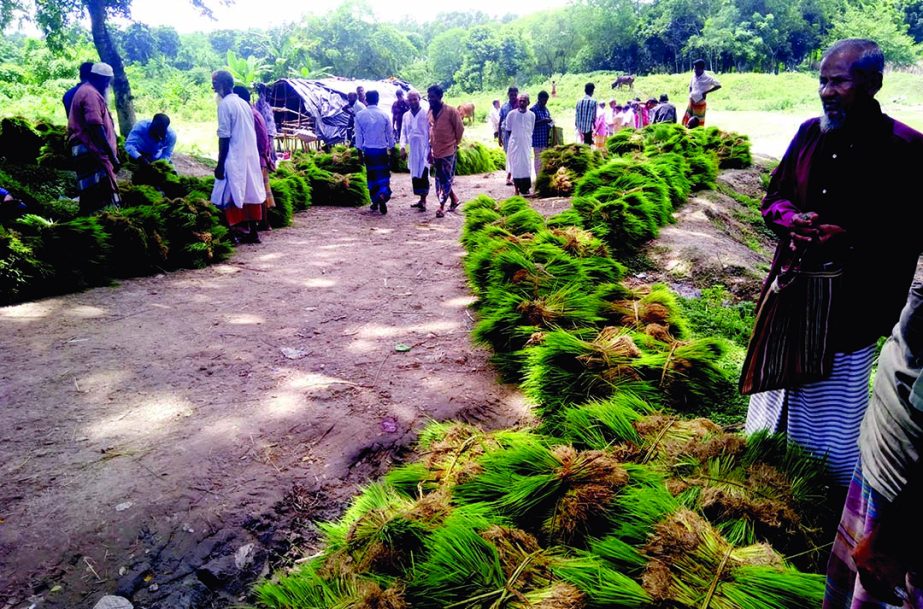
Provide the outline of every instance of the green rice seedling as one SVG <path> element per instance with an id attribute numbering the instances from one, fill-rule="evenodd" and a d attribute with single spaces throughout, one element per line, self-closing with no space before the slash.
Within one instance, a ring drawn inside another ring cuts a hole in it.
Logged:
<path id="1" fill-rule="evenodd" d="M 35 164 L 40 154 L 41 148 L 44 143 L 42 137 L 33 127 L 30 121 L 22 117 L 5 117 L 0 120 L 0 157 L 8 163 L 19 164 Z"/>
<path id="2" fill-rule="evenodd" d="M 467 221 L 467 214 L 475 209 L 486 208 L 497 212 L 498 208 L 497 201 L 486 195 L 480 194 L 463 204 L 462 209 L 466 216 Z"/>
<path id="3" fill-rule="evenodd" d="M 637 547 L 617 537 L 611 535 L 603 538 L 590 540 L 589 547 L 589 553 L 600 558 L 621 573 L 633 577 L 640 575 L 647 563 L 647 560 Z"/>
<path id="4" fill-rule="evenodd" d="M 133 217 L 117 211 L 103 211 L 97 217 L 101 225 L 108 235 L 110 246 L 109 264 L 112 276 L 122 278 L 150 274 L 158 268 L 158 264 L 163 264 L 165 257 L 158 254 L 164 253 L 154 244 L 149 244 L 147 232 L 143 223 L 135 221 Z"/>
<path id="5" fill-rule="evenodd" d="M 607 319 L 614 325 L 636 328 L 663 342 L 671 344 L 677 339 L 683 339 L 689 335 L 687 323 L 683 316 L 681 306 L 675 294 L 665 284 L 654 284 L 650 286 L 636 288 L 628 299 L 608 300 L 602 310 Z"/>
<path id="6" fill-rule="evenodd" d="M 506 199 L 500 202 L 497 209 L 498 213 L 503 216 L 509 216 L 523 210 L 532 210 L 531 206 L 525 198 L 517 195 Z"/>
<path id="7" fill-rule="evenodd" d="M 628 199 L 643 192 L 644 197 L 638 197 L 639 215 L 646 219 L 650 218 L 651 231 L 672 221 L 672 206 L 667 185 L 661 177 L 645 162 L 616 157 L 601 167 L 586 174 L 576 185 L 575 194 L 579 196 L 592 196 L 602 201 L 620 198 Z"/>
<path id="8" fill-rule="evenodd" d="M 399 146 L 395 145 L 392 149 L 389 156 L 390 171 L 393 173 L 409 173 L 408 158 L 401 158 Z"/>
<path id="9" fill-rule="evenodd" d="M 297 211 L 307 209 L 312 204 L 312 195 L 310 182 L 299 174 L 292 174 L 285 177 L 292 194 L 292 201 L 293 209 Z"/>
<path id="10" fill-rule="evenodd" d="M 73 163 L 71 152 L 68 142 L 66 125 L 55 125 L 41 121 L 34 125 L 35 130 L 43 140 L 36 163 L 40 166 L 64 170 L 71 170 Z"/>
<path id="11" fill-rule="evenodd" d="M 207 200 L 190 198 L 167 201 L 162 206 L 166 235 L 166 240 L 169 245 L 169 265 L 174 268 L 200 268 L 225 259 L 232 253 L 233 249 L 228 236 L 228 229 L 220 223 L 219 210 Z"/>
<path id="12" fill-rule="evenodd" d="M 333 574 L 326 572 L 326 566 L 319 561 L 313 561 L 287 574 L 256 586 L 254 591 L 258 607 L 269 609 L 324 608 L 359 609 L 409 609 L 402 587 L 391 578 L 370 575 L 358 576 L 351 574 Z"/>
<path id="13" fill-rule="evenodd" d="M 478 206 L 471 209 L 465 209 L 465 222 L 463 226 L 461 241 L 463 246 L 470 251 L 475 247 L 477 238 L 479 234 L 485 227 L 501 220 L 502 216 L 496 210 L 486 206 Z"/>
<path id="14" fill-rule="evenodd" d="M 503 149 L 499 147 L 488 147 L 488 152 L 493 165 L 493 171 L 501 170 L 505 169 L 506 163 L 506 155 Z"/>
<path id="15" fill-rule="evenodd" d="M 572 202 L 574 208 L 583 218 L 582 224 L 607 244 L 615 257 L 620 257 L 637 251 L 640 246 L 652 237 L 656 228 L 651 219 L 650 213 L 645 217 L 638 214 L 638 210 L 633 210 L 630 202 L 623 199 L 601 201 L 593 197 L 575 197 Z"/>
<path id="16" fill-rule="evenodd" d="M 44 287 L 51 293 L 66 293 L 109 284 L 111 275 L 108 263 L 110 248 L 109 237 L 96 217 L 84 217 L 65 222 L 52 222 L 33 215 L 27 215 L 17 221 L 15 228 L 25 236 L 24 240 L 34 252 L 37 260 L 54 275 L 48 275 Z"/>
<path id="17" fill-rule="evenodd" d="M 606 143 L 606 147 L 610 154 L 615 155 L 628 155 L 643 152 L 645 145 L 645 135 L 633 129 L 623 129 L 607 138 Z"/>
<path id="18" fill-rule="evenodd" d="M 481 473 L 454 489 L 455 500 L 467 503 L 486 502 L 500 514 L 508 517 L 520 527 L 535 532 L 551 543 L 577 544 L 600 523 L 612 499 L 628 481 L 628 474 L 618 461 L 605 451 L 579 451 L 567 445 L 548 447 L 543 442 L 525 441 L 518 445 L 487 453 L 480 459 Z"/>
<path id="19" fill-rule="evenodd" d="M 471 142 L 464 139 L 458 148 L 456 159 L 456 175 L 462 176 L 489 173 L 498 169 L 502 169 L 505 164 L 505 156 L 503 162 L 498 165 L 499 156 L 481 142 Z"/>
<path id="20" fill-rule="evenodd" d="M 563 560 L 552 567 L 555 575 L 576 588 L 585 596 L 586 607 L 593 609 L 607 609 L 612 608 L 639 609 L 650 606 L 651 598 L 639 584 L 626 575 L 607 566 L 604 561 L 587 552 L 577 557 Z"/>
<path id="21" fill-rule="evenodd" d="M 293 221 L 294 212 L 293 203 L 293 197 L 291 189 L 291 183 L 288 179 L 271 177 L 269 183 L 275 203 L 274 207 L 269 208 L 269 223 L 272 228 L 278 228 L 290 226 Z"/>
<path id="22" fill-rule="evenodd" d="M 73 197 L 77 195 L 75 173 L 36 165 L 15 165 L 7 163 L 0 168 L 0 186 L 9 191 L 12 195 L 28 204 L 30 211 L 40 211 L 56 221 L 66 221 L 76 216 L 76 207 L 70 202 L 60 201 L 61 197 Z M 58 213 L 72 206 L 73 211 Z"/>
<path id="23" fill-rule="evenodd" d="M 498 221 L 498 225 L 515 235 L 533 234 L 545 228 L 545 221 L 541 214 L 530 207 L 527 207 L 509 215 L 503 217 Z"/>
<path id="24" fill-rule="evenodd" d="M 151 186 L 145 185 L 128 185 L 124 187 L 120 187 L 120 195 L 122 202 L 122 208 L 128 208 L 145 205 L 154 205 L 160 203 L 164 200 L 164 195 Z"/>
<path id="25" fill-rule="evenodd" d="M 496 252 L 488 276 L 487 285 L 491 286 L 486 292 L 482 292 L 482 297 L 489 303 L 492 295 L 514 288 L 518 291 L 539 294 L 570 284 L 586 283 L 587 279 L 579 262 L 559 248 L 551 245 L 535 245 L 528 247 L 514 244 Z"/>
<path id="26" fill-rule="evenodd" d="M 736 547 L 728 542 L 702 517 L 688 510 L 680 509 L 657 524 L 642 551 L 650 560 L 641 578 L 645 589 L 656 602 L 682 607 L 753 608 L 791 609 L 815 606 L 823 599 L 824 576 L 809 576 L 784 565 L 780 556 L 767 545 Z M 756 582 L 774 581 L 779 587 L 762 585 L 748 586 L 746 576 L 756 576 Z"/>
<path id="27" fill-rule="evenodd" d="M 133 207 L 120 209 L 118 213 L 130 219 L 133 224 L 139 227 L 144 231 L 147 248 L 147 260 L 153 266 L 160 268 L 166 267 L 169 256 L 169 249 L 170 245 L 167 239 L 167 229 L 164 217 L 166 210 L 164 203 L 160 203 L 153 205 L 141 205 Z"/>
<path id="28" fill-rule="evenodd" d="M 705 152 L 700 154 L 694 154 L 688 158 L 690 169 L 689 179 L 694 191 L 712 189 L 716 188 L 716 181 L 718 170 L 718 159 L 714 152 Z"/>
<path id="29" fill-rule="evenodd" d="M 573 193 L 573 186 L 579 178 L 589 171 L 601 165 L 605 161 L 602 153 L 592 147 L 579 144 L 572 144 L 548 148 L 542 152 L 542 168 L 536 178 L 536 190 L 543 196 L 567 196 Z"/>
<path id="30" fill-rule="evenodd" d="M 359 172 L 364 169 L 363 163 L 359 160 L 358 151 L 357 149 L 343 145 L 335 145 L 329 153 L 321 152 L 313 153 L 310 157 L 314 164 L 319 168 L 332 173 L 345 174 L 351 174 Z"/>
<path id="31" fill-rule="evenodd" d="M 15 231 L 0 226 L 0 305 L 6 305 L 28 299 L 32 294 L 41 293 L 44 289 L 43 285 L 46 277 L 53 273 L 37 257 L 29 243 L 23 241 L 20 235 Z"/>
<path id="32" fill-rule="evenodd" d="M 659 123 L 644 128 L 641 133 L 645 141 L 645 153 L 651 157 L 667 153 L 676 153 L 685 156 L 702 152 L 704 148 L 704 144 L 693 131 L 677 123 Z"/>
<path id="33" fill-rule="evenodd" d="M 138 163 L 132 165 L 132 183 L 136 185 L 149 185 L 160 191 L 168 198 L 180 198 L 188 195 L 189 191 L 180 178 L 171 164 L 167 161 L 159 160 L 148 164 Z"/>
<path id="34" fill-rule="evenodd" d="M 607 327 L 601 331 L 593 330 L 567 331 L 557 330 L 546 333 L 541 342 L 530 350 L 522 389 L 538 406 L 539 413 L 547 419 L 556 420 L 562 407 L 569 404 L 584 403 L 593 399 L 610 397 L 619 385 L 640 380 L 640 375 L 635 366 L 642 353 L 629 333 L 619 328 Z"/>
<path id="35" fill-rule="evenodd" d="M 626 387 L 621 387 L 617 393 L 604 400 L 593 400 L 583 405 L 566 407 L 561 414 L 560 437 L 581 449 L 605 450 L 614 448 L 617 455 L 632 455 L 642 443 L 642 439 L 635 427 L 635 423 L 651 412 L 652 408 L 642 397 L 643 393 L 631 391 Z"/>
<path id="36" fill-rule="evenodd" d="M 721 368 L 718 364 L 727 347 L 727 342 L 721 339 L 704 338 L 674 344 L 665 352 L 650 355 L 642 361 L 638 362 L 638 367 L 645 369 L 644 373 L 647 379 L 658 384 L 671 407 L 687 412 L 701 412 L 706 404 L 713 403 L 716 397 L 724 394 L 729 386 L 737 380 L 728 377 L 728 372 Z"/>
<path id="37" fill-rule="evenodd" d="M 546 218 L 546 224 L 547 228 L 565 228 L 570 226 L 583 227 L 583 218 L 575 209 L 570 208 Z"/>
<path id="38" fill-rule="evenodd" d="M 482 608 L 503 607 L 510 590 L 519 590 L 529 584 L 535 585 L 534 580 L 538 574 L 528 567 L 541 553 L 534 540 L 520 539 L 517 556 L 503 557 L 497 545 L 487 540 L 483 534 L 496 524 L 499 520 L 482 504 L 461 507 L 453 511 L 440 527 L 427 538 L 425 559 L 416 564 L 407 585 L 407 597 L 413 607 L 440 609 L 451 607 Z M 504 568 L 504 557 L 509 564 L 519 558 L 520 569 L 507 574 Z M 546 575 L 542 583 L 547 584 L 551 581 Z M 531 560 L 527 560 L 529 554 L 536 554 Z"/>
<path id="39" fill-rule="evenodd" d="M 343 174 L 329 171 L 316 165 L 310 159 L 297 162 L 296 167 L 309 182 L 311 194 L 312 203 L 316 205 L 357 206 L 367 205 L 370 201 L 364 167 L 353 173 Z"/>
<path id="40" fill-rule="evenodd" d="M 479 244 L 474 248 L 470 252 L 464 259 L 463 266 L 471 288 L 478 295 L 483 295 L 489 287 L 489 276 L 496 257 L 501 251 L 518 247 L 516 243 L 508 239 L 494 237 L 481 239 Z"/>
<path id="41" fill-rule="evenodd" d="M 646 164 L 665 182 L 669 190 L 670 197 L 674 210 L 685 203 L 692 192 L 692 183 L 690 179 L 691 166 L 684 156 L 676 153 L 661 153 L 650 158 Z"/>
<path id="42" fill-rule="evenodd" d="M 595 257 L 609 257 L 609 250 L 603 241 L 591 232 L 574 225 L 566 225 L 559 227 L 551 227 L 536 234 L 535 242 L 539 244 L 544 243 L 552 243 L 572 255 L 580 258 Z"/>
<path id="43" fill-rule="evenodd" d="M 577 588 L 570 584 L 562 582 L 555 582 L 546 588 L 541 588 L 527 592 L 512 600 L 508 606 L 512 609 L 583 609 L 586 605 L 586 596 Z"/>
<path id="44" fill-rule="evenodd" d="M 719 131 L 720 142 L 715 151 L 718 157 L 719 167 L 723 169 L 740 169 L 752 166 L 752 159 L 750 143 L 748 136 L 741 134 Z"/>
<path id="45" fill-rule="evenodd" d="M 409 497 L 415 497 L 435 489 L 431 481 L 432 475 L 424 462 L 412 462 L 389 470 L 382 479 L 385 485 Z"/>

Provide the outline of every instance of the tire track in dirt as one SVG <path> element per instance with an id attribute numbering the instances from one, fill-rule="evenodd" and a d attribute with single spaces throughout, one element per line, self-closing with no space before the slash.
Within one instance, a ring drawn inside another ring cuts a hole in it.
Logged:
<path id="1" fill-rule="evenodd" d="M 527 416 L 524 401 L 512 387 L 499 385 L 483 351 L 470 344 L 469 295 L 460 266 L 460 213 L 439 220 L 408 208 L 413 199 L 406 174 L 394 177 L 395 196 L 386 217 L 360 210 L 317 207 L 297 216 L 295 227 L 267 234 L 261 246 L 243 246 L 230 261 L 209 268 L 125 281 L 121 285 L 0 309 L 0 481 L 0 607 L 91 607 L 104 592 L 131 595 L 136 607 L 218 607 L 234 602 L 271 557 L 287 547 L 312 543 L 310 520 L 334 517 L 359 485 L 383 471 L 428 419 L 464 418 L 491 426 L 511 425 Z M 510 194 L 500 173 L 457 179 L 463 201 L 482 192 L 502 198 Z M 405 354 L 394 350 L 398 342 L 413 347 Z"/>

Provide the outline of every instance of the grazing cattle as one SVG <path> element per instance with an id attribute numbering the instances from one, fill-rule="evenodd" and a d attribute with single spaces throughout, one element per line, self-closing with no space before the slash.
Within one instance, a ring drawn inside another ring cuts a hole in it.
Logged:
<path id="1" fill-rule="evenodd" d="M 617 77 L 612 83 L 611 88 L 616 89 L 616 88 L 620 89 L 623 85 L 627 86 L 629 90 L 633 90 L 633 84 L 636 78 L 632 75 L 622 75 Z"/>
<path id="2" fill-rule="evenodd" d="M 465 103 L 457 106 L 457 110 L 464 124 L 465 123 L 470 124 L 474 122 L 475 114 L 475 105 L 472 103 Z"/>

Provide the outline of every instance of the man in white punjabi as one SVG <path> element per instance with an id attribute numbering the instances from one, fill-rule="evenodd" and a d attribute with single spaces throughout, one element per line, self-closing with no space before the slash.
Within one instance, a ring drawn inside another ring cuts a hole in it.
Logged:
<path id="1" fill-rule="evenodd" d="M 411 91 L 406 98 L 410 108 L 402 117 L 400 139 L 400 153 L 402 158 L 408 159 L 408 165 L 412 180 L 413 193 L 421 198 L 410 207 L 423 211 L 426 211 L 426 203 L 430 188 L 429 179 L 430 138 L 428 113 L 422 110 L 419 91 Z M 410 150 L 408 158 L 408 146 Z"/>
<path id="2" fill-rule="evenodd" d="M 532 165 L 530 156 L 532 144 L 532 137 L 536 119 L 535 114 L 528 109 L 530 99 L 528 94 L 521 94 L 518 99 L 517 109 L 507 115 L 505 121 L 505 129 L 509 134 L 509 142 L 507 153 L 515 191 L 517 195 L 529 195 L 531 187 L 531 179 Z"/>
<path id="3" fill-rule="evenodd" d="M 263 206 L 266 196 L 258 149 L 253 113 L 249 104 L 233 92 L 234 78 L 229 72 L 221 70 L 215 72 L 212 77 L 213 88 L 219 97 L 218 116 L 219 157 L 214 173 L 216 179 L 210 201 L 222 209 L 235 243 L 241 240 L 250 243 L 259 243 L 258 224 L 262 219 Z"/>
<path id="4" fill-rule="evenodd" d="M 456 210 L 460 202 L 453 189 L 453 185 L 458 147 L 461 142 L 464 131 L 464 127 L 457 110 L 443 103 L 443 89 L 437 85 L 432 85 L 427 91 L 430 108 L 428 115 L 430 132 L 430 161 L 435 170 L 436 193 L 439 201 L 439 208 L 436 213 L 436 217 L 444 217 L 446 201 L 451 201 L 449 211 Z"/>
<path id="5" fill-rule="evenodd" d="M 500 128 L 498 134 L 499 142 L 506 153 L 508 146 L 509 133 L 504 130 L 505 119 L 508 114 L 516 109 L 518 102 L 518 88 L 514 86 L 508 87 L 508 101 L 501 106 L 499 112 L 499 122 Z M 508 158 L 506 164 L 507 176 L 506 183 L 508 186 L 513 185 L 509 165 Z"/>
<path id="6" fill-rule="evenodd" d="M 884 57 L 876 42 L 853 39 L 838 41 L 825 53 L 820 64 L 819 93 L 824 113 L 803 123 L 773 175 L 760 208 L 765 222 L 780 238 L 758 305 L 757 324 L 745 359 L 741 388 L 773 388 L 765 379 L 782 388 L 752 394 L 745 428 L 748 433 L 764 430 L 787 433 L 790 439 L 818 457 L 825 457 L 833 478 L 845 491 L 857 462 L 860 425 L 868 403 L 870 374 L 878 339 L 892 329 L 905 302 L 923 243 L 923 209 L 914 203 L 918 192 L 917 173 L 923 165 L 923 135 L 883 113 L 874 97 L 883 84 Z M 778 325 L 762 312 L 768 296 L 776 302 L 786 294 L 793 294 L 790 314 L 778 316 Z M 783 362 L 772 356 L 785 344 L 792 344 Z M 826 285 L 823 290 L 808 289 L 815 285 Z"/>
<path id="7" fill-rule="evenodd" d="M 379 92 L 371 89 L 365 95 L 368 106 L 356 115 L 355 124 L 355 144 L 366 167 L 367 179 L 371 202 L 371 211 L 379 211 L 383 215 L 387 214 L 387 204 L 391 197 L 390 180 L 390 154 L 394 144 L 394 133 L 392 129 L 391 116 L 378 106 Z"/>

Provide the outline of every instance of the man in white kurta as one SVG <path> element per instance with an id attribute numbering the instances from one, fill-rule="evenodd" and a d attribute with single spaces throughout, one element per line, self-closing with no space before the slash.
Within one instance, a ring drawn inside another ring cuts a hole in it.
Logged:
<path id="1" fill-rule="evenodd" d="M 212 78 L 214 91 L 221 97 L 218 106 L 218 118 L 219 158 L 214 174 L 216 179 L 210 201 L 223 210 L 229 226 L 244 236 L 248 242 L 258 243 L 257 223 L 262 220 L 262 208 L 266 196 L 256 139 L 253 113 L 248 103 L 232 92 L 234 79 L 227 71 L 216 71 Z"/>
<path id="2" fill-rule="evenodd" d="M 516 109 L 507 114 L 504 123 L 504 128 L 509 134 L 509 143 L 507 149 L 507 158 L 516 193 L 522 195 L 528 195 L 531 188 L 531 180 L 532 164 L 530 156 L 532 145 L 532 137 L 535 124 L 535 114 L 528 109 L 529 97 L 526 93 L 518 97 Z"/>
<path id="3" fill-rule="evenodd" d="M 420 197 L 420 201 L 410 206 L 421 211 L 426 211 L 426 200 L 430 189 L 429 178 L 430 135 L 428 115 L 422 108 L 420 102 L 420 93 L 411 90 L 407 100 L 410 108 L 403 116 L 399 143 L 401 156 L 408 159 L 408 167 L 411 173 L 413 193 Z M 407 150 L 409 146 L 410 151 L 408 156 Z"/>

